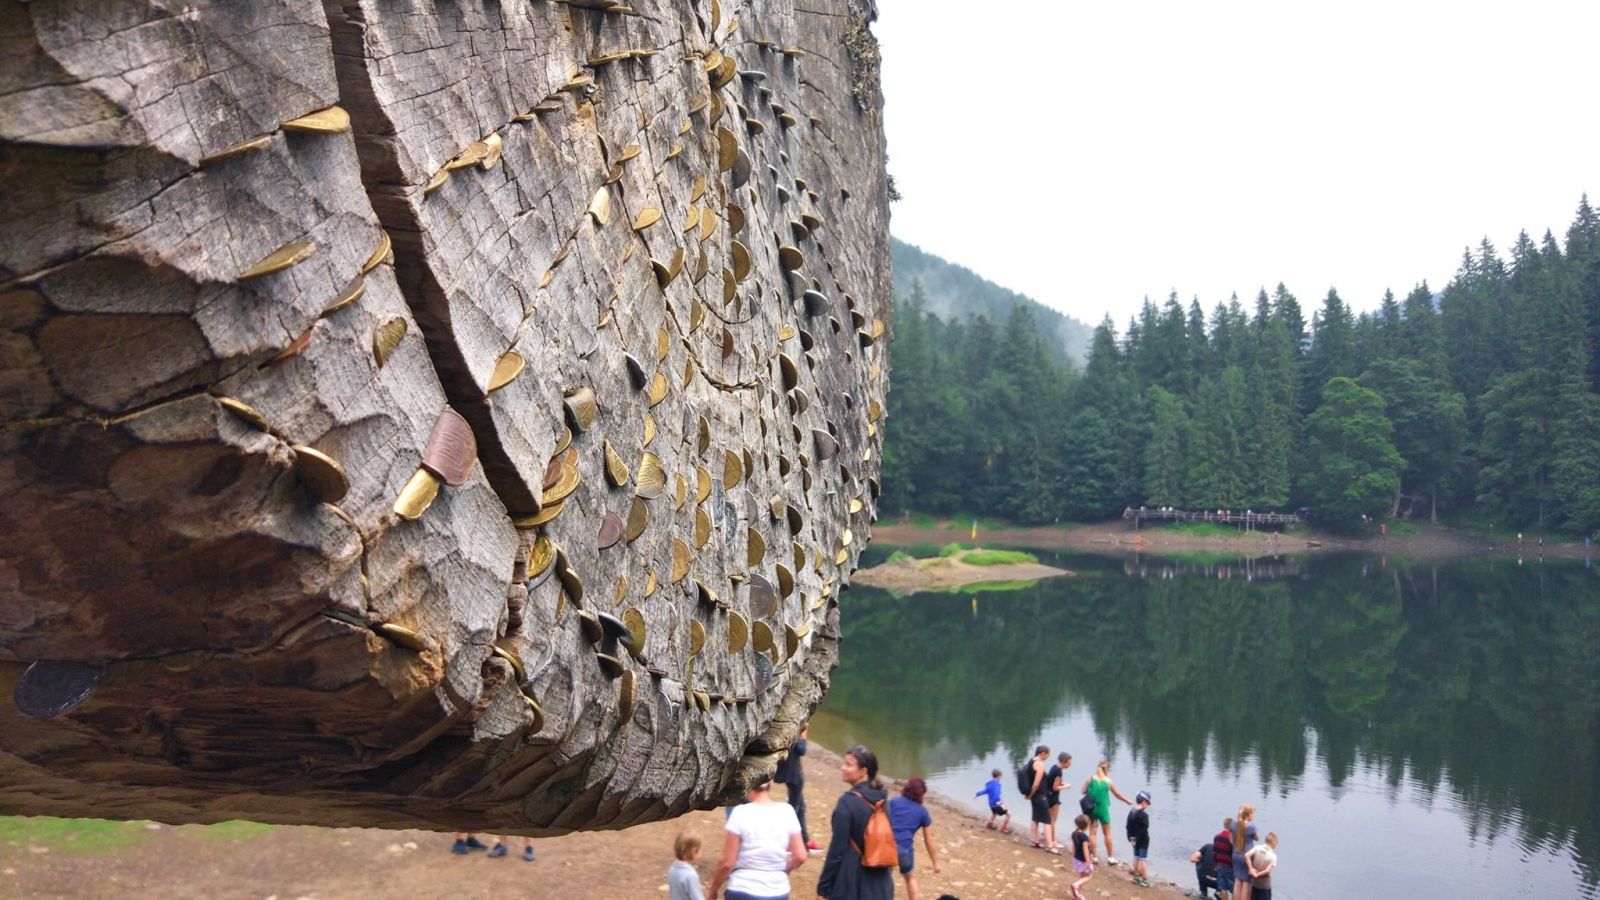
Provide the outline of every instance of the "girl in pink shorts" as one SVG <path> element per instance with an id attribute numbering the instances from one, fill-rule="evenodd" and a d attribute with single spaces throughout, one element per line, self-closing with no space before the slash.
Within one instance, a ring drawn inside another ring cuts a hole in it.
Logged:
<path id="1" fill-rule="evenodd" d="M 1075 831 L 1071 834 L 1073 870 L 1080 877 L 1072 883 L 1071 890 L 1075 900 L 1085 900 L 1080 888 L 1090 881 L 1095 870 L 1095 862 L 1097 855 L 1093 838 L 1088 832 L 1089 820 L 1086 815 L 1080 814 L 1074 819 Z"/>

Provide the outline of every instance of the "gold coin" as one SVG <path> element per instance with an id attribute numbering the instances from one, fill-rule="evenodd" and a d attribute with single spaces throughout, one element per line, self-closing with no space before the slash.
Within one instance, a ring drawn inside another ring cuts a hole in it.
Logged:
<path id="1" fill-rule="evenodd" d="M 635 479 L 638 495 L 646 499 L 655 499 L 665 491 L 665 474 L 659 458 L 654 453 L 646 452 L 642 454 Z M 647 433 L 654 420 L 647 418 Z"/>
<path id="2" fill-rule="evenodd" d="M 261 136 L 234 144 L 216 152 L 200 158 L 199 165 L 205 166 L 236 156 L 242 155 L 268 146 L 270 142 L 270 136 Z"/>
<path id="3" fill-rule="evenodd" d="M 631 503 L 629 513 L 623 534 L 624 538 L 630 543 L 638 539 L 648 526 L 649 518 L 648 508 L 643 500 L 636 496 Z"/>
<path id="4" fill-rule="evenodd" d="M 291 448 L 295 455 L 294 462 L 297 473 L 308 491 L 318 500 L 329 503 L 337 502 L 347 493 L 349 485 L 347 477 L 341 465 L 331 457 L 313 448 L 303 445 L 295 445 Z"/>
<path id="5" fill-rule="evenodd" d="M 604 466 L 607 478 L 614 487 L 623 487 L 629 482 L 630 474 L 626 464 L 609 440 L 603 440 L 603 447 Z"/>
<path id="6" fill-rule="evenodd" d="M 603 185 L 595 192 L 587 211 L 597 226 L 605 226 L 609 220 L 611 204 L 611 198 L 608 188 Z"/>
<path id="7" fill-rule="evenodd" d="M 487 393 L 493 393 L 512 381 L 522 372 L 525 366 L 525 359 L 515 351 L 508 351 L 498 359 L 487 387 Z"/>
<path id="8" fill-rule="evenodd" d="M 348 114 L 342 107 L 335 105 L 281 123 L 281 129 L 289 131 L 329 134 L 346 132 L 350 127 L 350 119 Z"/>
<path id="9" fill-rule="evenodd" d="M 317 245 L 313 242 L 301 241 L 286 244 L 269 254 L 239 275 L 236 279 L 241 281 L 255 278 L 285 270 L 307 259 L 317 251 Z"/>
<path id="10" fill-rule="evenodd" d="M 427 646 L 426 641 L 416 632 L 408 628 L 392 623 L 379 623 L 373 626 L 373 631 L 382 637 L 397 645 L 416 652 L 423 652 Z"/>
<path id="11" fill-rule="evenodd" d="M 751 641 L 756 653 L 766 653 L 772 650 L 774 637 L 771 628 L 767 623 L 758 620 L 751 624 Z"/>
<path id="12" fill-rule="evenodd" d="M 418 519 L 431 505 L 437 497 L 440 484 L 439 478 L 425 468 L 418 468 L 410 478 L 395 501 L 393 511 L 402 518 L 413 521 Z"/>
<path id="13" fill-rule="evenodd" d="M 378 366 L 382 367 L 387 360 L 398 347 L 408 330 L 406 319 L 399 317 L 394 317 L 385 321 L 375 330 L 373 340 L 373 348 L 375 360 Z"/>
<path id="14" fill-rule="evenodd" d="M 728 650 L 730 654 L 736 654 L 744 650 L 748 643 L 749 635 L 749 624 L 745 618 L 737 612 L 730 612 L 729 616 L 728 639 Z"/>
<path id="15" fill-rule="evenodd" d="M 692 558 L 690 548 L 680 540 L 675 538 L 672 542 L 672 568 L 670 582 L 676 584 L 680 582 L 687 576 Z"/>
<path id="16" fill-rule="evenodd" d="M 766 543 L 759 531 L 752 528 L 748 530 L 747 547 L 747 566 L 754 569 L 764 560 L 766 552 Z"/>
<path id="17" fill-rule="evenodd" d="M 695 511 L 693 536 L 695 549 L 703 548 L 710 538 L 711 524 L 709 516 L 703 508 L 697 507 Z"/>
<path id="18" fill-rule="evenodd" d="M 645 207 L 635 218 L 632 224 L 632 228 L 636 231 L 642 230 L 656 223 L 661 217 L 661 210 L 656 207 Z"/>

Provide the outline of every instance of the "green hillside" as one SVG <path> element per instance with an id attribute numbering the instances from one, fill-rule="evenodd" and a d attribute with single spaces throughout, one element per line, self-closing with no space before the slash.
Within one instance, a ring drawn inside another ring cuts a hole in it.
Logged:
<path id="1" fill-rule="evenodd" d="M 910 297 L 914 284 L 920 282 L 925 298 L 925 308 L 944 320 L 966 320 L 979 315 L 987 316 L 994 324 L 1004 322 L 1013 306 L 1020 303 L 1030 307 L 1043 335 L 1048 336 L 1047 344 L 1074 368 L 1081 368 L 1091 342 L 1093 327 L 1041 304 L 1028 297 L 990 282 L 970 270 L 896 239 L 891 239 L 894 287 L 896 297 Z"/>

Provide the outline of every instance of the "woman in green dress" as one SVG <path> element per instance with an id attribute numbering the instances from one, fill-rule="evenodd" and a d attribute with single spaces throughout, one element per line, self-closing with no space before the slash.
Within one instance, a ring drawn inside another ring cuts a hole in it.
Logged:
<path id="1" fill-rule="evenodd" d="M 1098 764 L 1094 775 L 1083 784 L 1082 792 L 1094 799 L 1094 810 L 1087 813 L 1091 819 L 1089 829 L 1092 833 L 1095 822 L 1101 823 L 1108 866 L 1116 866 L 1119 862 L 1114 858 L 1110 808 L 1110 800 L 1112 796 L 1131 806 L 1132 802 L 1117 789 L 1109 774 L 1109 761 L 1101 760 Z"/>

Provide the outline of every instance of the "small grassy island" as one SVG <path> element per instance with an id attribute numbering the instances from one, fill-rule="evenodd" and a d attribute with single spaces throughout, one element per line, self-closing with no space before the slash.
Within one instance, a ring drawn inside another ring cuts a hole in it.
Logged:
<path id="1" fill-rule="evenodd" d="M 856 582 L 902 594 L 930 591 L 949 592 L 972 589 L 993 590 L 1014 589 L 1030 585 L 1043 578 L 1073 574 L 1069 571 L 1040 564 L 1035 556 L 1024 551 L 986 548 L 963 548 L 959 543 L 945 544 L 936 557 L 918 558 L 898 550 L 881 565 L 858 571 L 855 577 Z"/>

